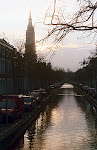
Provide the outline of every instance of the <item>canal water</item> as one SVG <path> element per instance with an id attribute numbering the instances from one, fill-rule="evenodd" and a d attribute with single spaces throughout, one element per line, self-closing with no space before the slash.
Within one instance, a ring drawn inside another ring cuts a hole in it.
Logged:
<path id="1" fill-rule="evenodd" d="M 32 123 L 30 127 L 28 128 L 24 134 L 19 140 L 13 148 L 12 146 L 12 150 L 97 150 L 97 115 L 95 110 L 84 97 L 84 95 L 80 95 L 80 93 L 76 93 L 76 92 L 72 85 L 68 84 L 64 84 L 61 88 L 58 94 L 50 100 L 45 109 L 40 114 L 36 121 Z"/>

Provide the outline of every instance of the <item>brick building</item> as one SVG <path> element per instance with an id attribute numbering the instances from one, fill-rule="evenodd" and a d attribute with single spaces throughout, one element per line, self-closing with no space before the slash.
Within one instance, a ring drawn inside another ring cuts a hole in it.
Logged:
<path id="1" fill-rule="evenodd" d="M 29 93 L 29 91 L 33 90 L 34 87 L 36 82 L 34 77 L 35 77 L 34 71 L 35 69 L 35 65 L 37 62 L 37 58 L 35 44 L 35 35 L 34 28 L 32 24 L 31 12 L 30 10 L 29 20 L 27 29 L 26 33 L 26 37 L 25 52 L 24 57 L 22 57 L 20 53 L 16 51 L 18 50 L 15 48 L 6 41 L 4 39 L 0 39 L 0 95 L 2 94 L 6 94 L 6 91 L 8 94 L 15 93 L 19 94 L 22 93 Z"/>

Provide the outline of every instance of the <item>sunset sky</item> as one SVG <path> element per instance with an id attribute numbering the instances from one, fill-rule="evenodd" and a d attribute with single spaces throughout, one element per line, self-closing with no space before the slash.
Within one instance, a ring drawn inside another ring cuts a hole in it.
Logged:
<path id="1" fill-rule="evenodd" d="M 35 29 L 36 41 L 40 40 L 41 39 L 47 35 L 48 31 L 48 27 L 43 25 L 43 23 L 44 17 L 48 8 L 53 6 L 53 0 L 0 0 L 0 38 L 11 39 L 15 40 L 16 39 L 25 39 L 30 9 L 31 7 L 32 21 L 33 25 Z M 69 68 L 74 71 L 81 67 L 80 66 L 79 62 L 82 62 L 84 58 L 87 58 L 90 54 L 91 51 L 95 50 L 95 41 L 92 41 L 93 37 L 87 37 L 87 35 L 83 35 L 83 33 L 79 32 L 71 33 L 64 38 L 64 40 L 57 49 L 55 54 L 51 57 L 49 53 L 46 58 L 46 59 L 51 61 L 53 67 L 60 67 L 65 69 L 65 70 Z M 59 0 L 59 1 L 61 5 L 64 3 L 65 3 L 66 13 L 66 17 L 75 10 L 76 10 L 76 0 L 70 0 L 72 1 L 66 0 Z M 47 53 L 47 43 L 43 45 L 42 46 L 40 42 L 40 46 L 38 43 L 37 51 L 42 51 L 43 54 Z M 52 55 L 52 51 L 51 54 Z"/>

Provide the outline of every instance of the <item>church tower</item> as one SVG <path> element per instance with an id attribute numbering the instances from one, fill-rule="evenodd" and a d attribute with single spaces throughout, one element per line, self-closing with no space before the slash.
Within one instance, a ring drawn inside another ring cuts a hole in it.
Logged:
<path id="1" fill-rule="evenodd" d="M 29 56 L 27 55 L 32 56 L 33 56 L 33 60 L 36 61 L 36 56 L 37 58 L 36 54 L 35 43 L 35 33 L 34 28 L 32 24 L 31 11 L 30 9 L 30 11 L 29 20 L 26 33 L 26 40 L 25 51 L 25 55 Z"/>

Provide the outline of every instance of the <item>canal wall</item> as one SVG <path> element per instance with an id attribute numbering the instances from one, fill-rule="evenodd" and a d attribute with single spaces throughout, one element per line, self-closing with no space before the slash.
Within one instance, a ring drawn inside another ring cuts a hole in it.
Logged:
<path id="1" fill-rule="evenodd" d="M 25 116 L 15 123 L 11 125 L 9 125 L 6 127 L 5 128 L 3 127 L 0 129 L 2 130 L 0 134 L 0 150 L 7 150 L 10 146 L 11 148 L 12 143 L 13 145 L 14 143 L 25 131 L 32 121 L 34 121 L 38 115 L 39 115 L 42 110 L 46 105 L 49 100 L 56 94 L 62 84 L 57 88 L 48 96 L 43 100 L 42 101 L 32 112 L 28 112 Z"/>
<path id="2" fill-rule="evenodd" d="M 80 93 L 92 104 L 96 109 L 97 111 L 97 100 L 91 97 L 79 88 L 80 87 L 75 86 L 75 90 L 76 88 L 79 93 Z"/>

